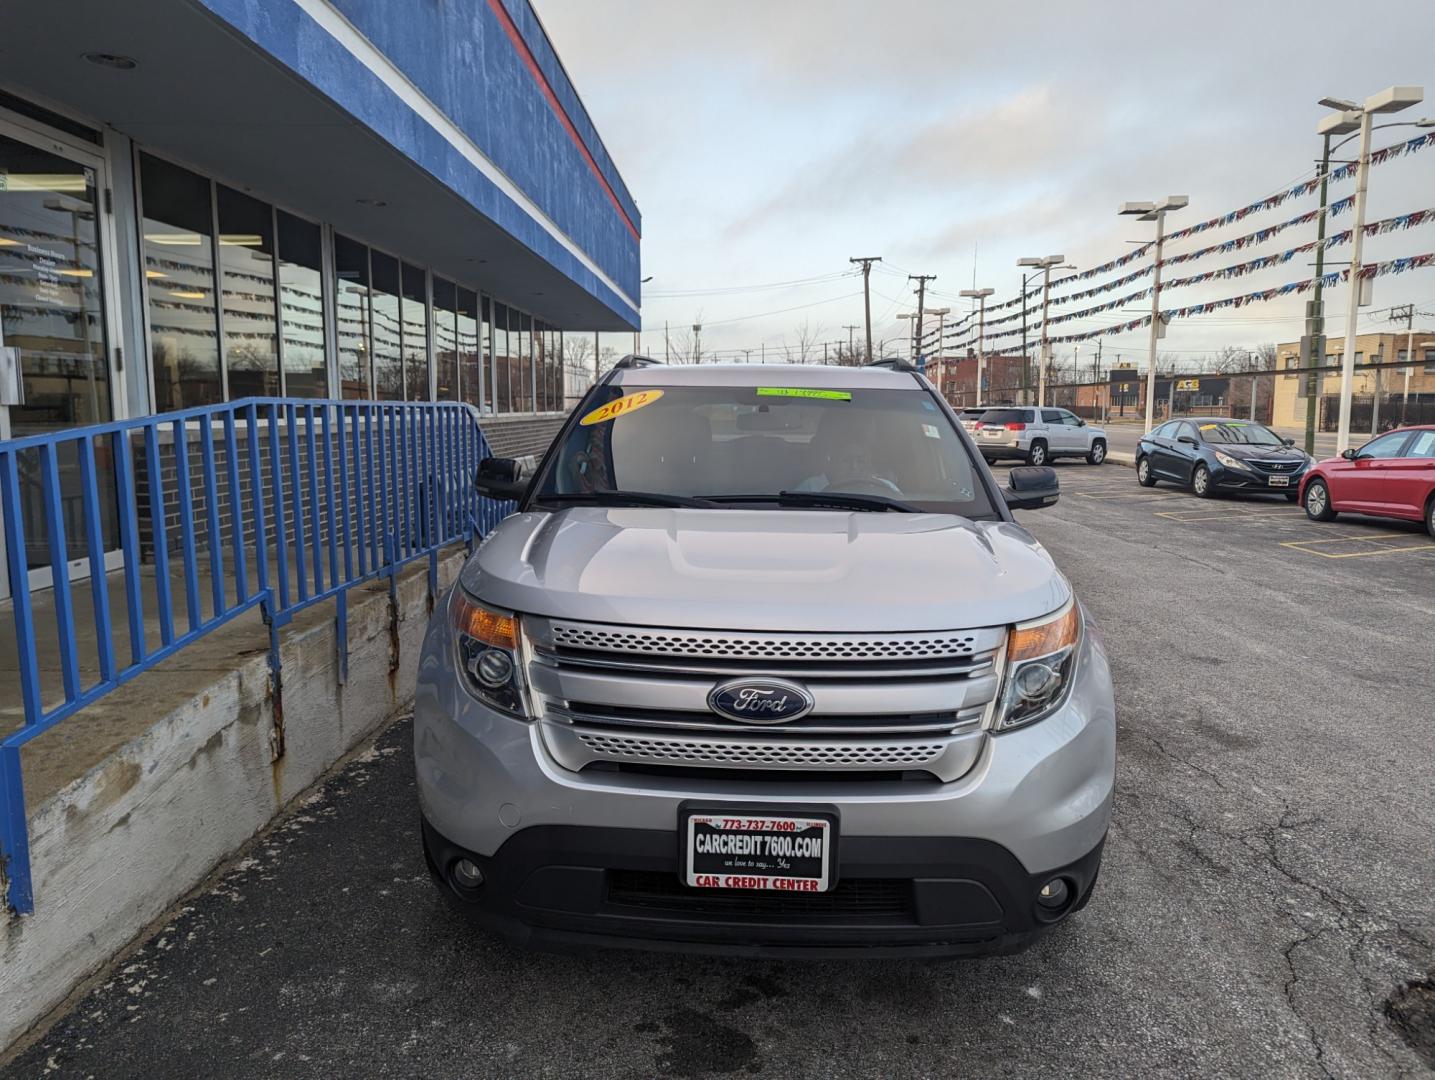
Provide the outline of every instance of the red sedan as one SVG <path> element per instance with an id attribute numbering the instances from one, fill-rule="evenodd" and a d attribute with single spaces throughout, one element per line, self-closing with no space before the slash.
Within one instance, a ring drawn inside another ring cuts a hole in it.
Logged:
<path id="1" fill-rule="evenodd" d="M 1301 500 L 1309 519 L 1327 522 L 1343 512 L 1423 522 L 1428 531 L 1435 537 L 1435 424 L 1401 429 L 1381 435 L 1358 449 L 1347 449 L 1341 457 L 1321 461 L 1308 470 L 1301 487 Z"/>

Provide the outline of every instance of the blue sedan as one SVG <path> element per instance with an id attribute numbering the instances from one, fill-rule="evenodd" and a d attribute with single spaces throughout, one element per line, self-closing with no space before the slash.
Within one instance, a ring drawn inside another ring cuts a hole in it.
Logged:
<path id="1" fill-rule="evenodd" d="M 1253 422 L 1224 418 L 1191 418 L 1171 420 L 1146 434 L 1139 442 L 1136 454 L 1137 481 L 1143 486 L 1151 487 L 1161 480 L 1188 486 L 1197 497 L 1210 498 L 1228 491 L 1256 491 L 1283 494 L 1289 501 L 1296 502 L 1302 477 L 1313 459 L 1294 447 L 1293 440 L 1284 439 L 1262 425 Z"/>

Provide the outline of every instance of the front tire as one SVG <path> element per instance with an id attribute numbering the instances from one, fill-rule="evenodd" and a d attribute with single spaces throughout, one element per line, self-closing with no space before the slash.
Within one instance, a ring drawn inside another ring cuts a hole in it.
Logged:
<path id="1" fill-rule="evenodd" d="M 1031 466 L 1042 466 L 1047 464 L 1049 456 L 1046 443 L 1042 440 L 1036 440 L 1031 445 L 1026 456 L 1026 463 Z"/>
<path id="2" fill-rule="evenodd" d="M 1157 481 L 1151 469 L 1149 457 L 1143 456 L 1137 460 L 1136 469 L 1138 483 L 1144 487 L 1154 487 Z"/>
<path id="3" fill-rule="evenodd" d="M 1086 459 L 1089 464 L 1098 466 L 1104 463 L 1106 456 L 1106 444 L 1104 440 L 1096 440 L 1092 445 Z"/>
<path id="4" fill-rule="evenodd" d="M 1328 488 L 1324 481 L 1318 478 L 1310 481 L 1306 486 L 1303 503 L 1307 517 L 1312 521 L 1325 522 L 1333 520 L 1338 514 L 1332 506 Z"/>
<path id="5" fill-rule="evenodd" d="M 1212 498 L 1216 495 L 1208 467 L 1203 464 L 1198 464 L 1192 474 L 1191 489 L 1198 498 Z"/>
<path id="6" fill-rule="evenodd" d="M 1435 495 L 1432 495 L 1426 506 L 1425 522 L 1428 533 L 1435 538 Z"/>

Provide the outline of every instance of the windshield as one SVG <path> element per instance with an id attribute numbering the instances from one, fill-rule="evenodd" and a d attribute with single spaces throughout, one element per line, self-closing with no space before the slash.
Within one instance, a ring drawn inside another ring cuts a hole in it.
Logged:
<path id="1" fill-rule="evenodd" d="M 1206 443 L 1220 445 L 1247 445 L 1279 447 L 1283 445 L 1282 439 L 1270 430 L 1258 424 L 1236 421 L 1205 422 L 1199 425 L 1201 435 Z"/>
<path id="2" fill-rule="evenodd" d="M 592 500 L 595 493 L 629 491 L 655 495 L 722 500 L 721 506 L 742 506 L 745 494 L 757 497 L 750 505 L 773 505 L 780 492 L 837 493 L 875 497 L 872 504 L 893 499 L 917 510 L 975 517 L 996 516 L 980 476 L 955 427 L 926 390 L 716 386 L 644 387 L 629 384 L 604 387 L 584 403 L 534 489 L 536 502 Z M 802 504 L 817 509 L 816 500 L 805 499 Z"/>

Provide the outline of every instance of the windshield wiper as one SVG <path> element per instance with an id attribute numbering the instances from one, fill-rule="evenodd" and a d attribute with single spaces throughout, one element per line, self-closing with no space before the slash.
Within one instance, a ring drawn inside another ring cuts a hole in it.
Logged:
<path id="1" fill-rule="evenodd" d="M 715 508 L 716 504 L 709 500 L 691 497 L 629 490 L 600 490 L 589 492 L 559 493 L 545 493 L 536 497 L 536 501 L 544 503 L 566 502 L 608 506 L 634 506 L 688 508 Z"/>
<path id="2" fill-rule="evenodd" d="M 705 497 L 716 503 L 769 502 L 784 506 L 843 509 L 876 512 L 890 511 L 912 513 L 923 513 L 919 508 L 909 503 L 883 496 L 850 493 L 785 490 L 775 494 L 767 493 L 740 495 L 718 495 Z"/>

